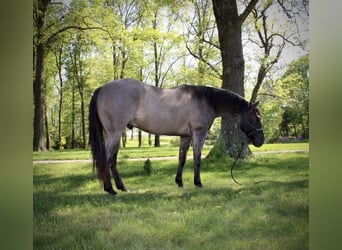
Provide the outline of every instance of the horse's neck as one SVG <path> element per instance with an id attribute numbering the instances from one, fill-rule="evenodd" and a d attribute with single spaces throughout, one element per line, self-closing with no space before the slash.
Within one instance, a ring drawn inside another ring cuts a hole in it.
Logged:
<path id="1" fill-rule="evenodd" d="M 247 101 L 242 97 L 234 93 L 222 90 L 218 92 L 216 96 L 212 101 L 216 111 L 218 117 L 219 116 L 230 114 L 241 114 L 245 113 L 248 109 L 249 105 Z"/>

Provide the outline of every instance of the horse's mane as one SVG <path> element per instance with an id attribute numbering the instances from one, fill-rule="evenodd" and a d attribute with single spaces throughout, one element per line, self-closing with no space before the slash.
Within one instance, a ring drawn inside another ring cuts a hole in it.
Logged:
<path id="1" fill-rule="evenodd" d="M 206 100 L 207 104 L 214 108 L 217 113 L 221 113 L 228 110 L 232 113 L 244 113 L 249 107 L 249 103 L 244 98 L 237 94 L 233 92 L 226 90 L 212 87 L 204 86 L 198 86 L 184 85 L 183 88 L 187 90 L 192 92 L 194 97 L 200 100 Z"/>

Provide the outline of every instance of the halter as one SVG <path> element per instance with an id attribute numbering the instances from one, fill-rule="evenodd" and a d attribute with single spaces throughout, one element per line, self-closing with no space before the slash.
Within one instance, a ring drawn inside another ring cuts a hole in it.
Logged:
<path id="1" fill-rule="evenodd" d="M 248 137 L 253 134 L 257 132 L 261 132 L 264 130 L 261 128 L 257 128 L 252 124 L 250 122 L 246 121 L 246 124 L 250 126 L 250 127 L 254 130 L 250 132 L 247 134 L 247 138 Z"/>

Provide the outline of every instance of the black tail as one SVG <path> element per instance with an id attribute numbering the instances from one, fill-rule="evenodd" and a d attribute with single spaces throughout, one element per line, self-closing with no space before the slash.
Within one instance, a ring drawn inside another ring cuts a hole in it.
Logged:
<path id="1" fill-rule="evenodd" d="M 90 143 L 93 160 L 93 169 L 97 169 L 98 178 L 104 181 L 108 173 L 105 144 L 103 134 L 103 127 L 99 119 L 97 109 L 97 97 L 102 87 L 98 87 L 95 91 L 91 99 L 89 107 L 89 143 Z"/>

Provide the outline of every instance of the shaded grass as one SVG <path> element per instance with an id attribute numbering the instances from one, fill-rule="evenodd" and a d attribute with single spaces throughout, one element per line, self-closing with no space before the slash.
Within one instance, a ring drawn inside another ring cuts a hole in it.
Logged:
<path id="1" fill-rule="evenodd" d="M 185 165 L 183 180 L 185 185 L 184 189 L 177 188 L 174 179 L 177 161 L 151 161 L 153 168 L 151 176 L 145 174 L 143 169 L 144 161 L 132 162 L 121 160 L 119 166 L 123 180 L 133 193 L 120 193 L 115 198 L 103 192 L 91 169 L 91 164 L 35 164 L 33 168 L 34 200 L 34 249 L 308 249 L 308 153 L 258 156 L 252 159 L 239 161 L 233 174 L 244 185 L 238 186 L 231 180 L 229 170 L 232 160 L 224 159 L 219 161 L 203 160 L 202 181 L 204 188 L 200 189 L 193 186 L 192 160 Z M 255 181 L 263 181 L 256 185 Z"/>

